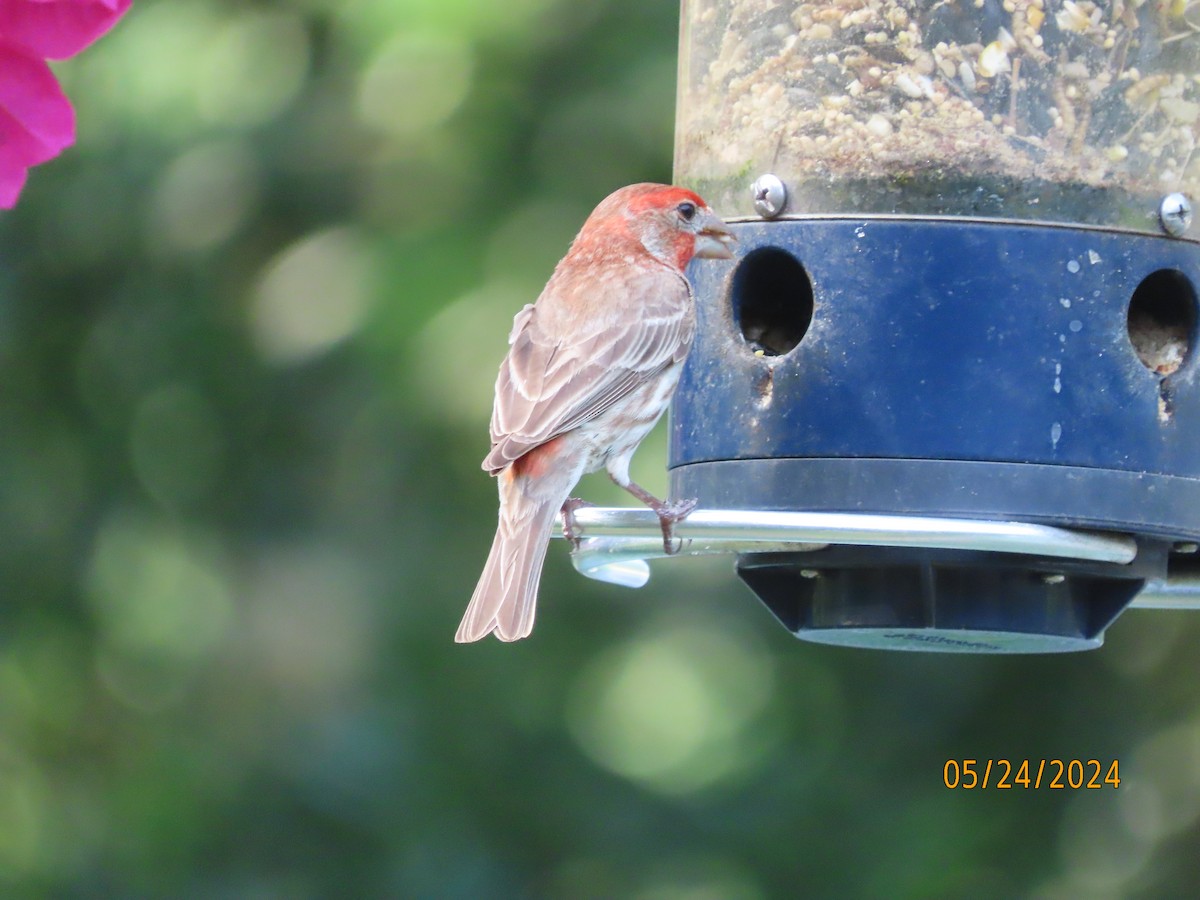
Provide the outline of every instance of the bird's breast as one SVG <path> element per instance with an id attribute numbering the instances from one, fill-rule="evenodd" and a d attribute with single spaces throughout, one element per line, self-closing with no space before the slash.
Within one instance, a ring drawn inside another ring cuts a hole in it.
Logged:
<path id="1" fill-rule="evenodd" d="M 609 458 L 630 455 L 645 438 L 666 410 L 679 380 L 682 364 L 672 364 L 631 392 L 595 419 L 581 427 L 581 439 L 590 450 L 587 471 L 595 471 L 603 467 Z"/>

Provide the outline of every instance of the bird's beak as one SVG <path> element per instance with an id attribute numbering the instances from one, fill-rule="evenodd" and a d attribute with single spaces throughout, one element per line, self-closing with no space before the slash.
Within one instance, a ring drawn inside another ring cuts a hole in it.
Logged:
<path id="1" fill-rule="evenodd" d="M 730 246 L 737 242 L 735 237 L 724 221 L 710 211 L 706 210 L 702 213 L 703 219 L 700 228 L 696 235 L 694 256 L 701 258 L 716 259 L 730 259 L 734 255 Z"/>

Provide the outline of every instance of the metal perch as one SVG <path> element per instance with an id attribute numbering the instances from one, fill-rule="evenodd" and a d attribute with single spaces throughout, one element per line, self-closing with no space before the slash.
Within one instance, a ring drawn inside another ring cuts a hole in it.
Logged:
<path id="1" fill-rule="evenodd" d="M 1137 542 L 1127 536 L 1028 523 L 948 518 L 845 513 L 735 510 L 698 510 L 674 527 L 681 544 L 678 555 L 703 555 L 811 551 L 837 545 L 959 550 L 1029 555 L 1127 565 L 1137 557 Z M 665 558 L 658 519 L 649 509 L 588 507 L 578 510 L 574 516 L 583 539 L 578 550 L 572 553 L 572 564 L 582 574 L 592 579 L 629 587 L 641 587 L 649 580 L 648 560 Z M 1200 609 L 1200 577 L 1184 576 L 1151 583 L 1134 599 L 1132 606 L 1147 608 Z"/>

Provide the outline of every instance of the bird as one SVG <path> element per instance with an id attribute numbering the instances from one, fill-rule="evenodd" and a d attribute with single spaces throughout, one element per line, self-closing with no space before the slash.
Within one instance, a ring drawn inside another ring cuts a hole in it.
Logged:
<path id="1" fill-rule="evenodd" d="M 642 183 L 619 188 L 601 201 L 585 222 L 536 300 L 515 315 L 507 354 L 499 369 L 490 428 L 491 448 L 481 467 L 497 478 L 499 497 L 498 527 L 482 574 L 454 638 L 460 643 L 477 641 L 492 633 L 505 643 L 527 637 L 533 628 L 541 571 L 554 523 L 561 514 L 565 536 L 578 546 L 574 511 L 585 502 L 570 496 L 582 475 L 605 469 L 614 482 L 651 508 L 659 518 L 667 552 L 671 552 L 672 526 L 694 509 L 696 501 L 662 501 L 632 481 L 628 472 L 633 453 L 669 405 L 694 338 L 696 318 L 693 291 L 683 271 L 693 258 L 731 259 L 735 237 L 724 221 L 693 191 L 673 185 Z"/>

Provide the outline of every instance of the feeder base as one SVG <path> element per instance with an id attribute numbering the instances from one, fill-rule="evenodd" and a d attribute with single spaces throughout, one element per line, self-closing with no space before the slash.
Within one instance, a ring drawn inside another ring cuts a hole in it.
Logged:
<path id="1" fill-rule="evenodd" d="M 1104 630 L 1166 564 L 1166 545 L 1141 544 L 1136 562 L 1123 566 L 1031 557 L 870 547 L 837 547 L 806 554 L 744 554 L 737 563 L 738 574 L 785 627 L 804 640 L 837 645 L 900 650 L 982 653 L 1048 653 L 1093 649 L 1102 645 Z"/>

